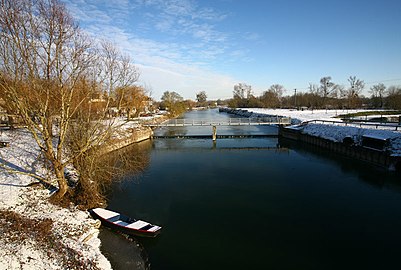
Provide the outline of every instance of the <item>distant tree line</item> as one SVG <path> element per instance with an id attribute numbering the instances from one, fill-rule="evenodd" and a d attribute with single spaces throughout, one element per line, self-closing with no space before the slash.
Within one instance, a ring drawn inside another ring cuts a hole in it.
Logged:
<path id="1" fill-rule="evenodd" d="M 355 76 L 348 77 L 348 85 L 346 86 L 334 83 L 329 75 L 321 78 L 319 84 L 310 83 L 306 92 L 301 92 L 296 89 L 291 89 L 292 95 L 284 95 L 287 91 L 281 84 L 273 84 L 259 96 L 253 96 L 250 86 L 243 88 L 241 84 L 234 86 L 233 94 L 233 98 L 228 101 L 228 106 L 243 108 L 248 107 L 271 108 L 293 108 L 306 107 L 312 109 L 347 108 L 351 109 L 358 108 L 376 108 L 401 109 L 401 86 L 391 86 L 387 87 L 381 82 L 370 87 L 368 91 L 370 95 L 369 97 L 362 96 L 362 92 L 366 86 L 365 82 Z"/>
<path id="2" fill-rule="evenodd" d="M 168 111 L 170 117 L 175 117 L 180 115 L 186 111 L 191 109 L 196 106 L 196 102 L 191 100 L 184 100 L 184 98 L 178 93 L 174 91 L 165 91 L 162 96 L 161 100 L 158 104 L 159 109 Z"/>

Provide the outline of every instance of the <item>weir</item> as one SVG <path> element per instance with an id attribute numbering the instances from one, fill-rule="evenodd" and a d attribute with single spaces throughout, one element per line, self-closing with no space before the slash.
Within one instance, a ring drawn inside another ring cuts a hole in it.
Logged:
<path id="1" fill-rule="evenodd" d="M 214 136 L 212 135 L 154 135 L 153 138 L 156 139 L 171 139 L 175 138 L 180 139 L 210 139 L 214 140 L 219 139 L 240 138 L 279 138 L 278 134 L 265 134 L 245 135 L 219 135 L 215 134 Z"/>
<path id="2" fill-rule="evenodd" d="M 150 128 L 167 127 L 199 127 L 212 126 L 212 135 L 163 135 L 159 136 L 154 134 L 153 138 L 157 139 L 162 138 L 183 138 L 188 139 L 192 138 L 205 139 L 209 139 L 211 138 L 214 142 L 218 139 L 229 138 L 249 138 L 272 137 L 278 137 L 278 135 L 217 135 L 217 126 L 268 126 L 266 125 L 274 126 L 285 126 L 291 124 L 291 120 L 289 117 L 274 116 L 270 117 L 244 118 L 230 118 L 226 120 L 199 120 L 177 119 L 171 119 L 166 121 L 162 123 L 148 123 L 143 125 Z"/>
<path id="3" fill-rule="evenodd" d="M 155 128 L 156 127 L 179 127 L 202 126 L 216 126 L 214 127 L 221 126 L 249 126 L 272 125 L 291 125 L 291 118 L 278 116 L 274 116 L 272 117 L 268 117 L 246 118 L 230 118 L 226 120 L 217 120 L 213 119 L 209 120 L 200 120 L 178 119 L 171 119 L 161 123 L 153 122 L 155 123 L 149 123 L 143 124 L 143 126 Z"/>

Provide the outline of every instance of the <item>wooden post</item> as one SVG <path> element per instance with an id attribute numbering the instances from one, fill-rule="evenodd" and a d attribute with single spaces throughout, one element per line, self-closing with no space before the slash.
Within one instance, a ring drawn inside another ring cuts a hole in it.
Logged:
<path id="1" fill-rule="evenodd" d="M 212 140 L 215 141 L 216 141 L 217 137 L 217 136 L 216 132 L 217 134 L 216 130 L 217 130 L 216 126 L 212 126 L 214 127 L 211 129 L 213 129 Z"/>

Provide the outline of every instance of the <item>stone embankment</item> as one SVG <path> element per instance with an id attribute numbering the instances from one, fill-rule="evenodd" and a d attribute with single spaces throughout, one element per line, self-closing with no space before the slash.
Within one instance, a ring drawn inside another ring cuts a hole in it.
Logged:
<path id="1" fill-rule="evenodd" d="M 105 146 L 103 146 L 102 153 L 103 154 L 117 150 L 125 147 L 130 145 L 134 143 L 136 143 L 152 138 L 153 134 L 153 132 L 151 128 L 141 127 L 137 127 L 139 128 L 131 129 L 130 131 L 130 135 L 122 138 L 116 139 L 115 139 L 110 142 Z"/>
<path id="2" fill-rule="evenodd" d="M 153 138 L 153 130 L 149 127 L 144 127 L 143 124 L 150 123 L 160 123 L 168 120 L 169 117 L 163 116 L 161 117 L 153 118 L 140 121 L 140 122 L 137 126 L 133 127 L 127 129 L 124 135 L 118 138 L 111 140 L 107 145 L 103 146 L 102 151 L 101 149 L 101 154 L 105 154 L 125 147 L 130 145 L 134 143 L 138 143 Z"/>

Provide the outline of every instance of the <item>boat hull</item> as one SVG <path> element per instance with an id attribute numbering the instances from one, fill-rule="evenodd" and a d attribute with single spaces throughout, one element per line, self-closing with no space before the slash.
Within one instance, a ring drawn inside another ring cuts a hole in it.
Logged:
<path id="1" fill-rule="evenodd" d="M 103 225 L 112 229 L 129 235 L 145 237 L 155 237 L 160 234 L 160 228 L 156 231 L 149 231 L 138 229 L 131 228 L 117 224 L 105 218 L 92 209 L 88 211 L 94 218 L 100 220 Z M 124 218 L 129 219 L 128 217 L 123 216 Z"/>

